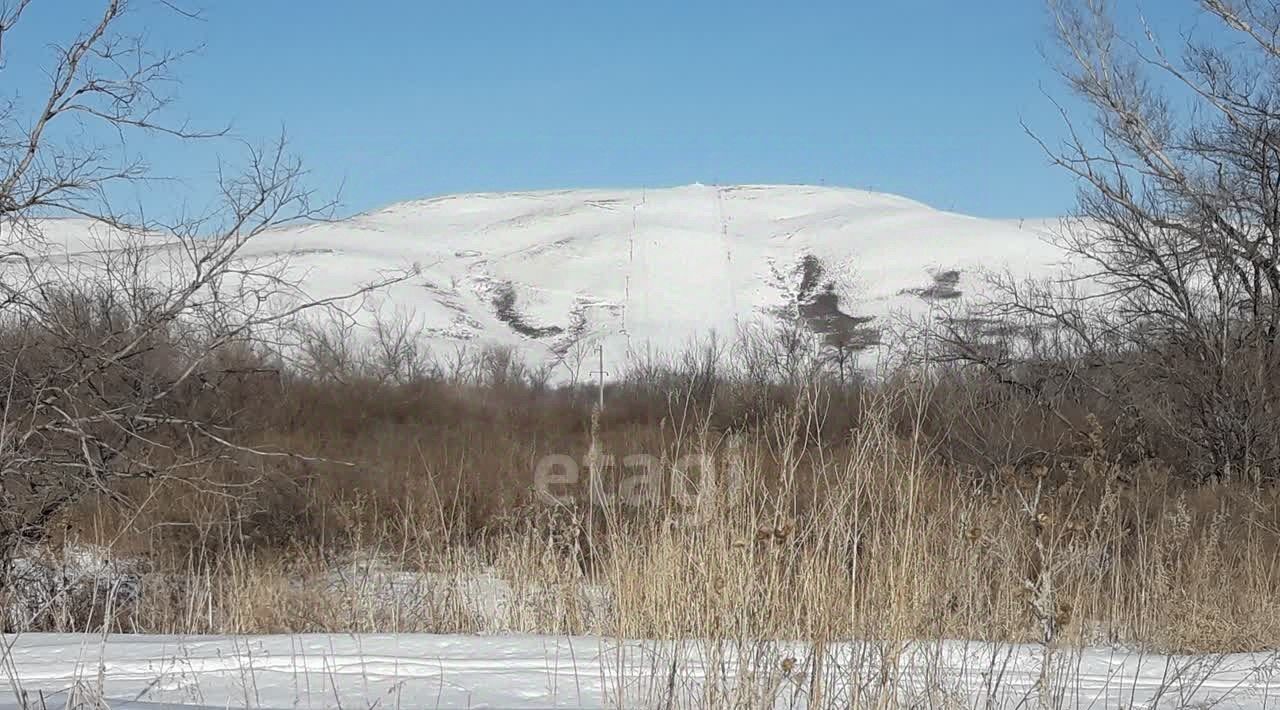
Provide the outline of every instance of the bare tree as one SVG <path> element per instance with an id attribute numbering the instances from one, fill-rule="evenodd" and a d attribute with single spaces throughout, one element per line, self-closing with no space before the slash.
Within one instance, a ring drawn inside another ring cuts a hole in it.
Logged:
<path id="1" fill-rule="evenodd" d="M 339 304 L 406 275 L 396 274 L 334 298 L 312 299 L 291 280 L 287 262 L 246 258 L 243 249 L 258 235 L 285 224 L 328 216 L 332 205 L 304 186 L 305 171 L 281 138 L 265 148 L 249 148 L 242 170 L 220 169 L 216 206 L 206 213 L 163 223 L 113 209 L 111 197 L 152 177 L 144 163 L 120 147 L 129 136 L 142 132 L 187 141 L 219 137 L 223 131 L 201 131 L 165 121 L 169 85 L 180 53 L 153 53 L 142 37 L 122 31 L 131 6 L 124 0 L 104 0 L 98 18 L 53 46 L 46 93 L 36 101 L 14 99 L 0 106 L 0 399 L 0 590 L 13 557 L 23 545 L 40 543 L 65 510 L 92 495 L 128 504 L 120 491 L 124 481 L 169 481 L 199 486 L 214 464 L 251 456 L 283 455 L 236 441 L 229 427 L 235 413 L 223 394 L 233 380 L 271 370 L 271 355 L 263 345 L 300 313 Z M 34 0 L 0 1 L 0 77 L 39 64 L 34 56 L 15 63 L 7 52 Z M 72 227 L 97 234 L 98 248 L 81 257 L 48 232 L 48 216 L 82 217 Z M 87 144 L 84 135 L 113 137 L 120 143 Z"/>
<path id="2" fill-rule="evenodd" d="M 843 386 L 856 381 L 858 374 L 858 355 L 882 342 L 880 329 L 871 325 L 875 317 L 848 314 L 851 270 L 848 264 L 833 265 L 811 254 L 805 254 L 786 272 L 771 264 L 771 285 L 781 293 L 783 302 L 765 310 L 772 318 L 772 326 L 765 337 L 749 328 L 741 333 L 743 357 L 751 361 L 750 369 L 759 378 L 796 384 L 829 374 Z"/>
<path id="3" fill-rule="evenodd" d="M 385 314 L 382 308 L 377 308 L 374 313 L 372 328 L 372 375 L 380 381 L 406 384 L 428 377 L 440 377 L 439 367 L 433 360 L 429 347 L 421 338 L 423 326 L 417 314 L 410 309 L 394 308 L 391 314 Z"/>
<path id="4" fill-rule="evenodd" d="M 1057 34 L 1061 76 L 1094 117 L 1088 128 L 1071 120 L 1069 108 L 1059 105 L 1067 130 L 1061 143 L 1036 137 L 1054 162 L 1079 180 L 1078 213 L 1054 237 L 1076 266 L 1071 278 L 1055 282 L 1028 282 L 1005 275 L 993 279 L 995 299 L 947 333 L 954 356 L 983 366 L 1000 380 L 1051 405 L 1068 393 L 1109 403 L 1118 416 L 1141 422 L 1165 454 L 1181 450 L 1198 477 L 1276 476 L 1280 458 L 1280 429 L 1276 425 L 1280 322 L 1280 104 L 1280 7 L 1268 0 L 1199 0 L 1198 9 L 1213 24 L 1212 30 L 1182 36 L 1175 52 L 1148 27 L 1124 33 L 1106 0 L 1051 0 L 1048 7 Z"/>

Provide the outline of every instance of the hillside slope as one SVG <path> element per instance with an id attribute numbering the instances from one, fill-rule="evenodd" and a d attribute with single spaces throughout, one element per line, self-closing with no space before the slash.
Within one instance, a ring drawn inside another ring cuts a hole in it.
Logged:
<path id="1" fill-rule="evenodd" d="M 458 195 L 402 203 L 340 221 L 274 231 L 258 237 L 244 252 L 247 259 L 285 257 L 310 294 L 319 298 L 345 292 L 387 270 L 417 262 L 422 276 L 392 287 L 370 307 L 412 318 L 434 348 L 450 350 L 460 343 L 492 343 L 518 346 L 533 362 L 553 359 L 573 342 L 603 343 L 608 367 L 622 362 L 630 352 L 679 350 L 694 338 L 713 331 L 731 338 L 738 328 L 794 301 L 805 285 L 805 258 L 839 286 L 842 311 L 880 323 L 896 312 L 927 312 L 930 302 L 958 297 L 977 287 L 976 271 L 995 267 L 1036 274 L 1057 266 L 1063 257 L 1042 239 L 1051 222 L 986 220 L 940 211 L 902 197 L 849 189 L 799 186 L 691 186 L 651 190 L 578 190 Z M 93 251 L 69 235 L 77 231 L 64 224 L 54 231 L 70 253 Z"/>

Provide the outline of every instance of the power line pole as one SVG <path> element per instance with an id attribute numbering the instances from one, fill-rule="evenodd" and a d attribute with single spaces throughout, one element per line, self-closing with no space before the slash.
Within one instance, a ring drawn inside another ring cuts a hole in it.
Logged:
<path id="1" fill-rule="evenodd" d="M 604 406 L 604 380 L 605 374 L 603 352 L 603 343 L 597 344 L 598 356 L 598 410 L 603 412 Z"/>

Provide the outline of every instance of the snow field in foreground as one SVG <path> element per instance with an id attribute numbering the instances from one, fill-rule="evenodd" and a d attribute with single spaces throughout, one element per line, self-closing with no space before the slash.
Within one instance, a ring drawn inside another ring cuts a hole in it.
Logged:
<path id="1" fill-rule="evenodd" d="M 384 635 L 315 635 L 230 637 L 32 634 L 4 637 L 3 674 L 8 688 L 0 708 L 42 707 L 177 708 L 376 708 L 493 707 L 497 708 L 716 707 L 838 707 L 875 705 L 889 695 L 913 707 L 1039 707 L 1044 700 L 1054 707 L 1192 707 L 1265 708 L 1280 703 L 1277 656 L 1264 654 L 1169 657 L 1101 649 L 1058 652 L 1045 670 L 1041 648 L 964 642 L 919 643 L 903 647 L 896 663 L 883 662 L 889 644 L 837 644 L 829 647 L 817 672 L 819 697 L 814 699 L 814 667 L 807 647 L 796 644 L 624 641 L 596 637 Z M 1038 681 L 1049 678 L 1046 693 Z"/>

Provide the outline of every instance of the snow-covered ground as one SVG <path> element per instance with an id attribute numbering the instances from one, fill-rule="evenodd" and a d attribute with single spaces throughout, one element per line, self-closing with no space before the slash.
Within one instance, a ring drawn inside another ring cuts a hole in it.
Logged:
<path id="1" fill-rule="evenodd" d="M 602 636 L 531 635 L 519 632 L 549 601 L 540 589 L 520 587 L 494 572 L 459 575 L 409 573 L 377 560 L 354 559 L 305 584 L 333 586 L 338 594 L 392 610 L 390 627 L 411 622 L 416 607 L 450 604 L 486 632 L 467 636 L 414 633 L 236 636 L 24 633 L 0 636 L 0 708 L 276 708 L 469 707 L 532 708 L 665 707 L 744 708 L 879 707 L 888 699 L 903 707 L 1260 708 L 1280 706 L 1280 652 L 1167 656 L 1112 647 L 1058 648 L 1047 657 L 1044 647 L 964 641 L 830 643 L 819 655 L 812 644 L 733 639 L 707 640 L 623 640 Z M 21 559 L 18 567 L 44 570 L 62 580 L 118 591 L 138 582 L 132 571 L 99 548 L 72 545 L 53 569 Z M 592 628 L 608 629 L 607 592 L 587 585 L 581 597 Z M 54 582 L 35 578 L 29 603 L 40 608 L 54 601 L 46 594 Z"/>
<path id="2" fill-rule="evenodd" d="M 385 635 L 377 636 L 323 635 L 235 637 L 114 636 L 33 634 L 6 638 L 2 672 L 10 690 L 0 708 L 35 707 L 182 708 L 375 708 L 493 707 L 504 708 L 693 707 L 811 707 L 815 691 L 823 707 L 866 706 L 892 696 L 909 707 L 1038 707 L 1046 700 L 1051 707 L 1265 708 L 1280 702 L 1280 682 L 1274 657 L 1250 654 L 1193 658 L 1165 657 L 1104 650 L 1061 654 L 1048 673 L 1050 692 L 1041 694 L 1041 654 L 1035 647 L 951 642 L 905 646 L 894 664 L 883 663 L 885 647 L 843 644 L 829 648 L 814 691 L 812 663 L 802 646 L 620 641 L 582 637 Z"/>
<path id="3" fill-rule="evenodd" d="M 512 345 L 534 362 L 552 360 L 574 340 L 603 344 L 608 367 L 624 361 L 630 353 L 672 352 L 713 331 L 726 338 L 786 302 L 797 285 L 796 265 L 806 256 L 816 257 L 845 295 L 840 308 L 852 315 L 876 317 L 875 326 L 894 314 L 926 312 L 936 300 L 938 277 L 951 274 L 946 297 L 971 294 L 980 288 L 979 272 L 985 268 L 1043 275 L 1062 265 L 1062 254 L 1043 240 L 1058 220 L 987 220 L 941 211 L 903 197 L 851 189 L 805 186 L 691 186 L 651 190 L 583 190 L 457 195 L 402 203 L 340 221 L 272 231 L 256 238 L 242 253 L 251 260 L 287 258 L 308 292 L 317 298 L 346 293 L 390 270 L 418 263 L 422 275 L 392 287 L 375 300 L 384 314 L 411 318 L 433 347 L 449 353 L 460 343 Z M 83 221 L 48 222 L 45 234 L 56 251 L 87 264 L 111 252 L 109 240 L 89 238 Z"/>

